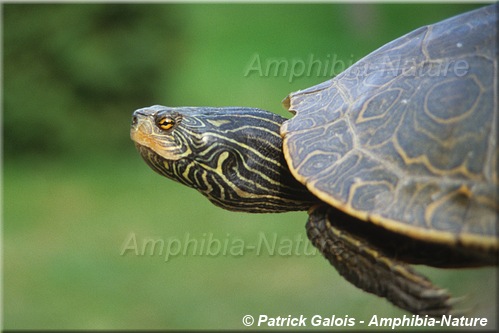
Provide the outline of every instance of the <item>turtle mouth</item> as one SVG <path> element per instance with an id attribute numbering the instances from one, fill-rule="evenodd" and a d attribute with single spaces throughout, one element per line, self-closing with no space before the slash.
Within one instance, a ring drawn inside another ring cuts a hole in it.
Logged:
<path id="1" fill-rule="evenodd" d="M 142 122 L 138 123 L 132 123 L 132 126 L 130 132 L 130 136 L 131 138 L 136 144 L 152 148 L 155 144 L 154 140 L 151 136 L 151 131 L 150 126 L 147 126 Z"/>
<path id="2" fill-rule="evenodd" d="M 158 146 L 157 140 L 154 139 L 152 133 L 152 127 L 151 123 L 148 119 L 144 119 L 135 113 L 133 117 L 130 131 L 130 135 L 131 139 L 135 142 L 136 146 L 144 146 L 149 148 L 159 153 L 157 147 Z"/>

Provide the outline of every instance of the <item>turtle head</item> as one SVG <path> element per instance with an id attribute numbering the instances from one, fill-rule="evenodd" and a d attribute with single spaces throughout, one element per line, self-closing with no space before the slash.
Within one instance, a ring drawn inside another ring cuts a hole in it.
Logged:
<path id="1" fill-rule="evenodd" d="M 144 160 L 155 171 L 164 176 L 196 189 L 217 205 L 228 210 L 252 212 L 279 212 L 295 210 L 306 210 L 317 200 L 304 186 L 294 179 L 288 168 L 282 152 L 282 140 L 279 133 L 281 125 L 286 119 L 261 109 L 232 107 L 226 108 L 192 107 L 173 108 L 161 106 L 153 106 L 136 110 L 133 114 L 131 130 L 131 137 Z"/>

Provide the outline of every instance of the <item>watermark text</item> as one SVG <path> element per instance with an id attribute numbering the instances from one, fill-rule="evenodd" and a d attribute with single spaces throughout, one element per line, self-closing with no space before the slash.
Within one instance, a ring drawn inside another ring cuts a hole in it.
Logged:
<path id="1" fill-rule="evenodd" d="M 462 77 L 469 73 L 470 69 L 469 63 L 463 59 L 452 59 L 428 60 L 422 57 L 404 57 L 397 55 L 389 55 L 377 57 L 373 59 L 367 58 L 358 60 L 352 55 L 346 59 L 334 54 L 327 54 L 321 57 L 311 54 L 303 58 L 263 57 L 258 53 L 254 53 L 250 58 L 244 71 L 244 77 L 256 76 L 261 77 L 287 77 L 289 83 L 299 78 L 316 76 L 325 79 L 331 78 L 343 73 L 348 78 L 360 80 L 370 77 L 384 78 L 405 77 Z"/>
<path id="2" fill-rule="evenodd" d="M 161 256 L 166 263 L 173 258 L 181 256 L 204 256 L 208 257 L 227 256 L 238 257 L 250 254 L 257 256 L 265 255 L 270 256 L 316 256 L 318 252 L 304 235 L 300 234 L 291 237 L 274 233 L 268 234 L 260 232 L 254 240 L 250 240 L 228 234 L 221 237 L 216 236 L 212 233 L 204 233 L 199 236 L 195 236 L 189 233 L 185 233 L 182 237 L 175 236 L 166 238 L 158 237 L 139 237 L 134 232 L 127 234 L 119 252 L 121 256 L 129 255 L 142 256 Z"/>

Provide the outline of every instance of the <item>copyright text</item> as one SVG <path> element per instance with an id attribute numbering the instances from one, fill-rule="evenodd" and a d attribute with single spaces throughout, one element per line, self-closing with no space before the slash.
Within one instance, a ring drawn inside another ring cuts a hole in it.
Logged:
<path id="1" fill-rule="evenodd" d="M 393 330 L 402 327 L 412 328 L 421 327 L 486 327 L 488 323 L 488 318 L 476 318 L 461 316 L 445 315 L 440 318 L 429 317 L 428 315 L 423 316 L 417 315 L 405 315 L 402 317 L 395 317 L 393 318 L 374 315 L 365 320 L 348 316 L 338 316 L 334 315 L 328 316 L 315 315 L 309 318 L 303 315 L 297 316 L 290 315 L 273 317 L 262 314 L 255 319 L 252 315 L 245 315 L 242 320 L 244 326 L 268 327 L 353 327 L 357 326 L 362 327 L 367 327 L 390 328 Z"/>

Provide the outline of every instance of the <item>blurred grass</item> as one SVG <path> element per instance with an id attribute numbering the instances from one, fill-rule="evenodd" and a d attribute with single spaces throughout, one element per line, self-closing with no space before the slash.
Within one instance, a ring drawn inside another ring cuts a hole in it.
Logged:
<path id="1" fill-rule="evenodd" d="M 252 215 L 220 211 L 198 194 L 143 170 L 142 162 L 137 157 L 115 163 L 75 161 L 61 164 L 37 162 L 37 173 L 29 173 L 33 164 L 6 162 L 5 169 L 4 260 L 4 306 L 6 328 L 67 328 L 101 329 L 112 328 L 149 329 L 172 328 L 241 328 L 240 320 L 244 314 L 297 315 L 347 316 L 368 320 L 373 313 L 382 316 L 401 316 L 405 314 L 381 299 L 364 293 L 345 282 L 321 256 L 273 256 L 262 250 L 261 256 L 251 251 L 242 256 L 195 256 L 189 248 L 188 255 L 171 257 L 167 263 L 157 251 L 154 255 L 120 254 L 130 233 L 135 233 L 140 247 L 142 239 L 168 239 L 172 237 L 206 240 L 210 234 L 219 241 L 241 239 L 247 244 L 256 244 L 259 233 L 264 233 L 270 240 L 275 233 L 281 239 L 293 239 L 304 234 L 305 213 L 273 215 Z M 495 271 L 491 269 L 448 271 L 422 268 L 437 284 L 447 287 L 457 296 L 466 294 L 470 297 L 463 305 L 477 305 L 475 313 L 494 321 Z"/>
<path id="2" fill-rule="evenodd" d="M 4 60 L 4 83 L 3 252 L 4 269 L 3 308 L 5 329 L 205 329 L 242 328 L 241 319 L 245 314 L 277 316 L 298 315 L 348 316 L 367 321 L 372 314 L 394 317 L 405 314 L 379 298 L 368 295 L 345 282 L 321 256 L 288 256 L 248 253 L 242 256 L 176 256 L 165 262 L 163 256 L 120 255 L 126 238 L 133 232 L 139 241 L 146 238 L 167 240 L 171 237 L 205 239 L 209 234 L 222 241 L 240 239 L 247 244 L 256 244 L 259 234 L 289 239 L 305 235 L 306 213 L 255 215 L 227 212 L 214 207 L 199 194 L 154 174 L 140 159 L 127 135 L 132 110 L 152 104 L 179 105 L 248 105 L 286 114 L 279 102 L 290 92 L 324 81 L 326 77 L 302 76 L 290 82 L 288 77 L 243 76 L 254 53 L 263 58 L 306 59 L 312 53 L 318 60 L 336 53 L 340 59 L 358 59 L 389 41 L 413 29 L 472 8 L 468 5 L 224 5 L 178 4 L 156 5 L 41 5 L 3 4 Z M 492 269 L 464 270 L 439 270 L 421 267 L 421 271 L 457 296 L 468 294 L 464 307 L 476 305 L 473 314 L 485 316 L 495 323 L 496 270 Z"/>

